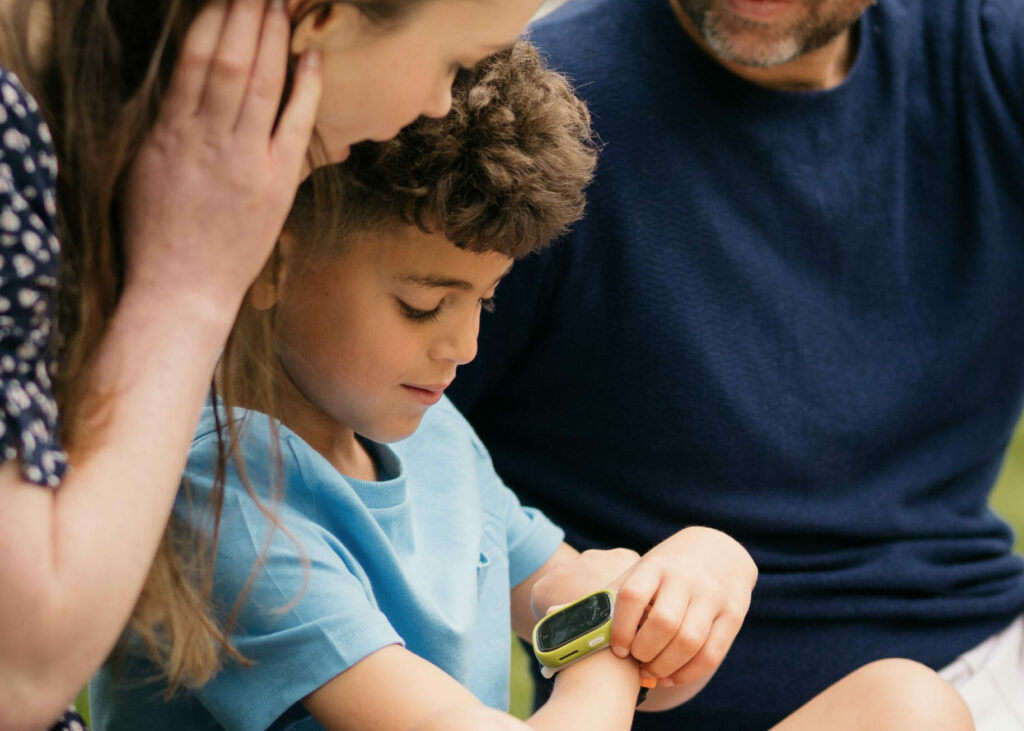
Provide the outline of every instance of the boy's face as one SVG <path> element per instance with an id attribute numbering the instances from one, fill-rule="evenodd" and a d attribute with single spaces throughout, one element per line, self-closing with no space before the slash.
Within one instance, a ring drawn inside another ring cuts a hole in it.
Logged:
<path id="1" fill-rule="evenodd" d="M 348 431 L 385 444 L 408 436 L 417 428 L 427 408 L 438 401 L 455 376 L 457 367 L 475 358 L 481 308 L 493 295 L 498 283 L 511 266 L 512 259 L 500 253 L 474 253 L 457 248 L 442 235 L 424 233 L 414 226 L 399 226 L 388 233 L 364 233 L 352 237 L 339 257 L 315 261 L 299 271 L 286 269 L 279 300 L 279 356 L 285 371 L 302 396 L 294 417 L 322 432 L 326 429 L 346 438 Z M 288 424 L 302 434 L 302 424 Z"/>

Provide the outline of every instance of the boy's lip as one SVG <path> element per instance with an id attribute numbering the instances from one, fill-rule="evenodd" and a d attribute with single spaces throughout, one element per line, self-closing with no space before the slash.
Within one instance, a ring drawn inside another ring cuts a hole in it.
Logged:
<path id="1" fill-rule="evenodd" d="M 412 396 L 422 403 L 429 405 L 435 404 L 440 400 L 443 395 L 445 390 L 450 384 L 450 383 L 417 385 L 409 384 L 402 384 L 402 387 L 408 391 Z"/>

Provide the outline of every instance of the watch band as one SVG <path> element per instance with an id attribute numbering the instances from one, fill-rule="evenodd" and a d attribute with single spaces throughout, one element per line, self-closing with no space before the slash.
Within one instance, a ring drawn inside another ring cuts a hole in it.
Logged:
<path id="1" fill-rule="evenodd" d="M 645 701 L 651 688 L 657 687 L 657 679 L 641 677 L 640 681 L 641 685 L 638 694 L 636 705 L 638 707 Z"/>

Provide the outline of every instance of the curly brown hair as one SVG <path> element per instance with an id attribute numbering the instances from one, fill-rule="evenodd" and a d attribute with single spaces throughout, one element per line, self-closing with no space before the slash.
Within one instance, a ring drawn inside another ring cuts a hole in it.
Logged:
<path id="1" fill-rule="evenodd" d="M 583 215 L 586 187 L 597 164 L 588 111 L 563 76 L 546 68 L 532 43 L 521 41 L 456 76 L 451 113 L 441 119 L 421 118 L 388 143 L 365 142 L 353 147 L 349 159 L 340 166 L 334 227 L 314 231 L 315 213 L 325 205 L 313 195 L 315 180 L 308 180 L 300 189 L 286 227 L 311 255 L 335 252 L 350 234 L 400 225 L 414 225 L 428 233 L 441 233 L 456 246 L 478 252 L 497 252 L 519 259 L 556 239 Z M 314 176 L 330 176 L 332 171 L 317 171 Z"/>

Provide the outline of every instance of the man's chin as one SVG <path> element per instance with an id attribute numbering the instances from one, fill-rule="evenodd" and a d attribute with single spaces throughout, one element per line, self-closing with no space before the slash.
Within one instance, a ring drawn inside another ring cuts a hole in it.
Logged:
<path id="1" fill-rule="evenodd" d="M 715 55 L 726 62 L 756 68 L 770 68 L 790 62 L 802 54 L 802 50 L 794 38 L 788 37 L 777 40 L 765 40 L 763 34 L 754 29 L 734 31 L 721 28 L 721 23 L 709 17 L 700 31 L 704 40 Z"/>

